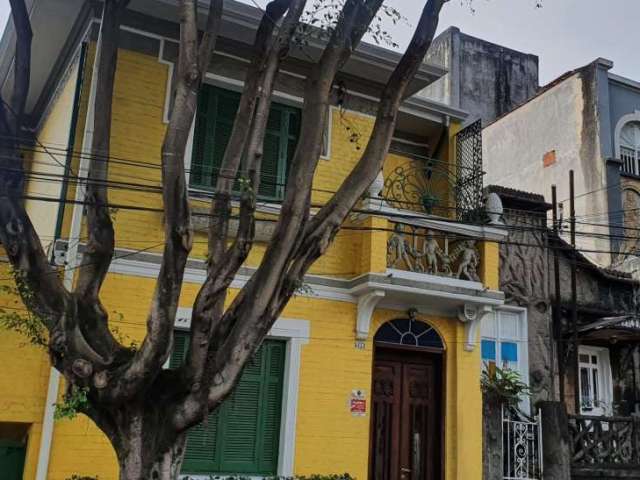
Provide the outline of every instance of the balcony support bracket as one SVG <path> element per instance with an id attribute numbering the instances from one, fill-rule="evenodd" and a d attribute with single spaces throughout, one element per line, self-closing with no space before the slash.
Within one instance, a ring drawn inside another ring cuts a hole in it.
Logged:
<path id="1" fill-rule="evenodd" d="M 356 341 L 360 342 L 364 342 L 368 339 L 371 325 L 372 316 L 375 309 L 378 304 L 385 296 L 385 292 L 382 290 L 372 290 L 358 298 L 356 329 Z"/>
<path id="2" fill-rule="evenodd" d="M 475 305 L 467 303 L 459 308 L 458 315 L 459 320 L 464 323 L 465 329 L 465 336 L 464 351 L 473 352 L 477 343 L 478 335 L 482 320 L 486 315 L 493 312 L 493 307 L 489 305 Z"/>

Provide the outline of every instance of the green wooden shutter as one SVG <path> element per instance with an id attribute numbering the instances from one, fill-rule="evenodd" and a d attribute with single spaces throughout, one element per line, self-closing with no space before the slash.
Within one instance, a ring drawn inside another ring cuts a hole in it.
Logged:
<path id="1" fill-rule="evenodd" d="M 269 357 L 265 363 L 265 370 L 264 375 L 265 381 L 261 399 L 264 406 L 262 410 L 263 415 L 261 425 L 262 431 L 259 439 L 261 443 L 259 451 L 258 466 L 260 472 L 271 474 L 276 474 L 278 458 L 280 434 L 284 367 L 285 353 L 285 344 L 281 342 L 269 344 L 268 353 Z"/>
<path id="2" fill-rule="evenodd" d="M 5 440 L 0 440 L 0 477 L 4 480 L 22 480 L 23 476 L 24 465 L 26 450 L 25 446 L 16 442 Z"/>
<path id="3" fill-rule="evenodd" d="M 187 446 L 183 467 L 183 473 L 195 473 L 214 474 L 218 473 L 272 475 L 276 473 L 278 456 L 284 368 L 285 343 L 280 341 L 266 340 L 258 351 L 255 357 L 247 363 L 237 386 L 227 400 L 214 412 L 209 415 L 207 424 L 203 423 L 191 429 L 187 436 Z"/>
<path id="4" fill-rule="evenodd" d="M 186 357 L 189 344 L 189 338 L 190 334 L 186 331 L 176 330 L 174 333 L 174 342 L 172 354 L 169 363 L 169 368 L 177 368 L 182 365 Z"/>
<path id="5" fill-rule="evenodd" d="M 204 85 L 201 89 L 199 95 L 194 138 L 192 160 L 190 175 L 190 185 L 195 188 L 214 189 L 216 183 L 225 149 L 229 141 L 234 120 L 238 107 L 240 97 L 238 93 Z"/>
<path id="6" fill-rule="evenodd" d="M 229 140 L 240 97 L 238 93 L 203 84 L 199 96 L 196 119 L 190 177 L 190 187 L 211 190 L 215 187 L 225 149 Z M 274 103 L 270 112 L 264 144 L 260 186 L 258 190 L 258 197 L 269 200 L 283 199 L 288 165 L 298 140 L 301 113 L 299 109 Z"/>

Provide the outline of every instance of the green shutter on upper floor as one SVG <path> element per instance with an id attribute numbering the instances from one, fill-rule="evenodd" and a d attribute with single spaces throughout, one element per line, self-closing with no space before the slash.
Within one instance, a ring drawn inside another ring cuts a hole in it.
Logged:
<path id="1" fill-rule="evenodd" d="M 227 400 L 215 411 L 209 414 L 207 421 L 192 428 L 187 434 L 187 447 L 182 472 L 197 474 L 212 474 L 217 473 L 240 474 L 275 475 L 277 470 L 281 416 L 284 367 L 286 345 L 284 341 L 266 340 L 255 355 L 247 364 L 237 386 Z M 171 368 L 179 366 L 184 359 L 188 345 L 188 332 L 175 331 L 174 350 L 170 363 Z"/>
<path id="2" fill-rule="evenodd" d="M 174 333 L 174 342 L 172 354 L 170 358 L 169 364 L 169 368 L 177 368 L 182 365 L 186 357 L 189 344 L 189 332 L 184 331 L 180 330 L 176 330 Z"/>
<path id="3" fill-rule="evenodd" d="M 198 189 L 211 190 L 215 188 L 224 152 L 229 140 L 241 94 L 208 85 L 203 85 L 199 94 L 198 107 L 196 118 L 190 173 L 190 187 Z M 276 200 L 283 198 L 288 164 L 293 154 L 299 133 L 301 113 L 299 109 L 280 104 L 273 103 L 270 113 L 264 142 L 260 186 L 258 190 L 258 196 L 263 199 Z"/>

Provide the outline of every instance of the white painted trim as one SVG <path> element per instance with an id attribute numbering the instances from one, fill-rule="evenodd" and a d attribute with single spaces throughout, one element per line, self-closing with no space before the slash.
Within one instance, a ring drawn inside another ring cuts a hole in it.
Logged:
<path id="1" fill-rule="evenodd" d="M 309 343 L 310 335 L 310 321 L 301 319 L 279 318 L 268 333 L 267 338 L 282 340 L 286 341 L 285 359 L 283 380 L 282 404 L 277 475 L 283 477 L 291 477 L 294 473 L 296 431 L 302 346 Z M 190 328 L 192 308 L 179 307 L 176 317 L 175 328 L 183 330 Z M 194 475 L 187 475 L 192 479 L 210 479 L 209 475 L 202 476 Z M 249 477 L 258 479 L 263 477 Z M 188 476 L 180 476 L 184 478 Z"/>
<path id="2" fill-rule="evenodd" d="M 82 155 L 78 170 L 78 182 L 75 192 L 75 202 L 72 213 L 68 247 L 67 263 L 65 267 L 63 283 L 67 290 L 72 290 L 75 272 L 78 262 L 78 251 L 82 226 L 83 210 L 83 205 L 86 189 L 82 179 L 87 179 L 90 161 L 90 155 Z M 50 451 L 53 437 L 55 406 L 57 400 L 61 377 L 60 373 L 55 368 L 51 367 L 50 371 L 40 444 L 35 480 L 47 480 L 50 457 Z M 91 152 L 93 141 L 93 126 L 95 110 L 95 103 L 97 80 L 97 71 L 101 50 L 102 29 L 100 29 L 92 72 L 86 117 L 85 121 L 82 145 L 82 152 Z"/>
<path id="3" fill-rule="evenodd" d="M 528 312 L 526 308 L 506 304 L 494 308 L 494 315 L 497 326 L 500 312 L 508 312 L 518 315 L 519 327 L 519 335 L 517 340 L 519 360 L 518 371 L 522 380 L 525 384 L 530 385 L 529 351 L 528 326 Z M 526 398 L 521 401 L 520 408 L 528 414 L 531 410 L 530 399 Z M 499 342 L 503 340 L 498 330 L 495 340 Z M 480 327 L 480 339 L 485 338 L 495 338 L 493 337 L 483 337 L 482 326 Z M 484 362 L 482 364 L 484 369 Z"/>
<path id="4" fill-rule="evenodd" d="M 193 117 L 186 144 L 184 158 L 183 158 L 185 174 L 185 183 L 187 186 L 188 191 L 192 191 L 189 187 L 190 183 L 190 169 L 192 160 L 193 150 L 193 146 L 195 127 L 197 112 L 197 105 L 196 107 L 196 111 Z"/>
<path id="5" fill-rule="evenodd" d="M 333 114 L 336 107 L 329 105 L 328 109 L 328 113 L 325 127 L 327 143 L 326 147 L 326 151 L 320 155 L 320 159 L 329 161 L 331 160 L 332 148 L 333 124 Z M 324 151 L 324 145 L 323 148 Z"/>
<path id="6" fill-rule="evenodd" d="M 167 77 L 165 87 L 165 98 L 163 112 L 163 123 L 168 124 L 170 119 L 170 111 L 172 90 L 174 70 L 175 67 L 173 62 L 170 62 L 164 59 L 164 50 L 166 41 L 163 37 L 160 40 L 160 45 L 158 55 L 158 63 L 168 66 Z"/>
<path id="7" fill-rule="evenodd" d="M 495 306 L 504 304 L 504 299 L 482 297 L 477 295 L 456 293 L 424 288 L 411 287 L 403 285 L 396 285 L 376 282 L 376 281 L 365 282 L 350 290 L 353 295 L 358 295 L 362 292 L 373 290 L 379 290 L 387 292 L 389 298 L 388 292 L 397 292 L 405 294 L 413 294 L 423 298 L 427 297 L 449 299 L 456 300 L 460 302 L 477 305 L 488 305 Z"/>
<path id="8" fill-rule="evenodd" d="M 115 258 L 112 263 L 109 270 L 110 273 L 135 276 L 149 278 L 157 278 L 160 271 L 160 266 L 159 264 L 121 258 Z M 314 285 L 312 292 L 301 292 L 296 296 L 347 302 L 352 303 L 356 303 L 356 298 L 347 290 L 335 287 Z M 206 271 L 201 269 L 187 268 L 184 275 L 184 281 L 188 283 L 202 284 L 206 279 Z M 242 289 L 250 277 L 246 275 L 237 274 L 229 288 L 238 289 Z"/>
<path id="9" fill-rule="evenodd" d="M 244 81 L 208 72 L 205 75 L 205 82 L 223 88 L 227 88 L 232 90 L 241 92 L 244 87 L 245 83 Z M 300 107 L 304 103 L 304 99 L 301 97 L 293 95 L 277 90 L 273 90 L 273 98 L 284 102 L 293 106 Z"/>
<path id="10" fill-rule="evenodd" d="M 584 411 L 580 405 L 581 414 L 588 415 L 602 415 L 609 416 L 613 414 L 612 404 L 613 400 L 613 383 L 609 348 L 596 346 L 584 345 L 579 345 L 579 354 L 596 355 L 598 358 L 598 367 L 600 384 L 598 388 L 600 395 L 598 400 L 604 402 L 604 407 L 600 407 L 601 413 L 593 410 Z M 578 389 L 574 394 L 581 395 L 581 376 L 578 375 L 579 382 Z"/>
<path id="11" fill-rule="evenodd" d="M 622 128 L 628 123 L 633 121 L 640 122 L 640 111 L 636 110 L 632 113 L 628 114 L 622 116 L 618 121 L 615 128 L 614 133 L 614 146 L 615 158 L 618 159 L 620 158 L 620 136 Z"/>
<path id="12" fill-rule="evenodd" d="M 480 282 L 465 280 L 454 277 L 447 277 L 417 272 L 388 268 L 386 271 L 387 276 L 391 277 L 416 281 L 428 282 L 434 284 L 438 284 L 453 287 L 461 287 L 483 291 L 485 290 L 484 285 Z"/>

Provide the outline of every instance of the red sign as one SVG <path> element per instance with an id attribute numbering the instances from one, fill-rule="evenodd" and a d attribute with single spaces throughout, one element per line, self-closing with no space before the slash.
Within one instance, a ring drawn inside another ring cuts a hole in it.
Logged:
<path id="1" fill-rule="evenodd" d="M 364 393 L 360 390 L 353 390 L 351 396 L 349 405 L 350 409 L 350 413 L 354 416 L 366 416 L 366 399 Z"/>

